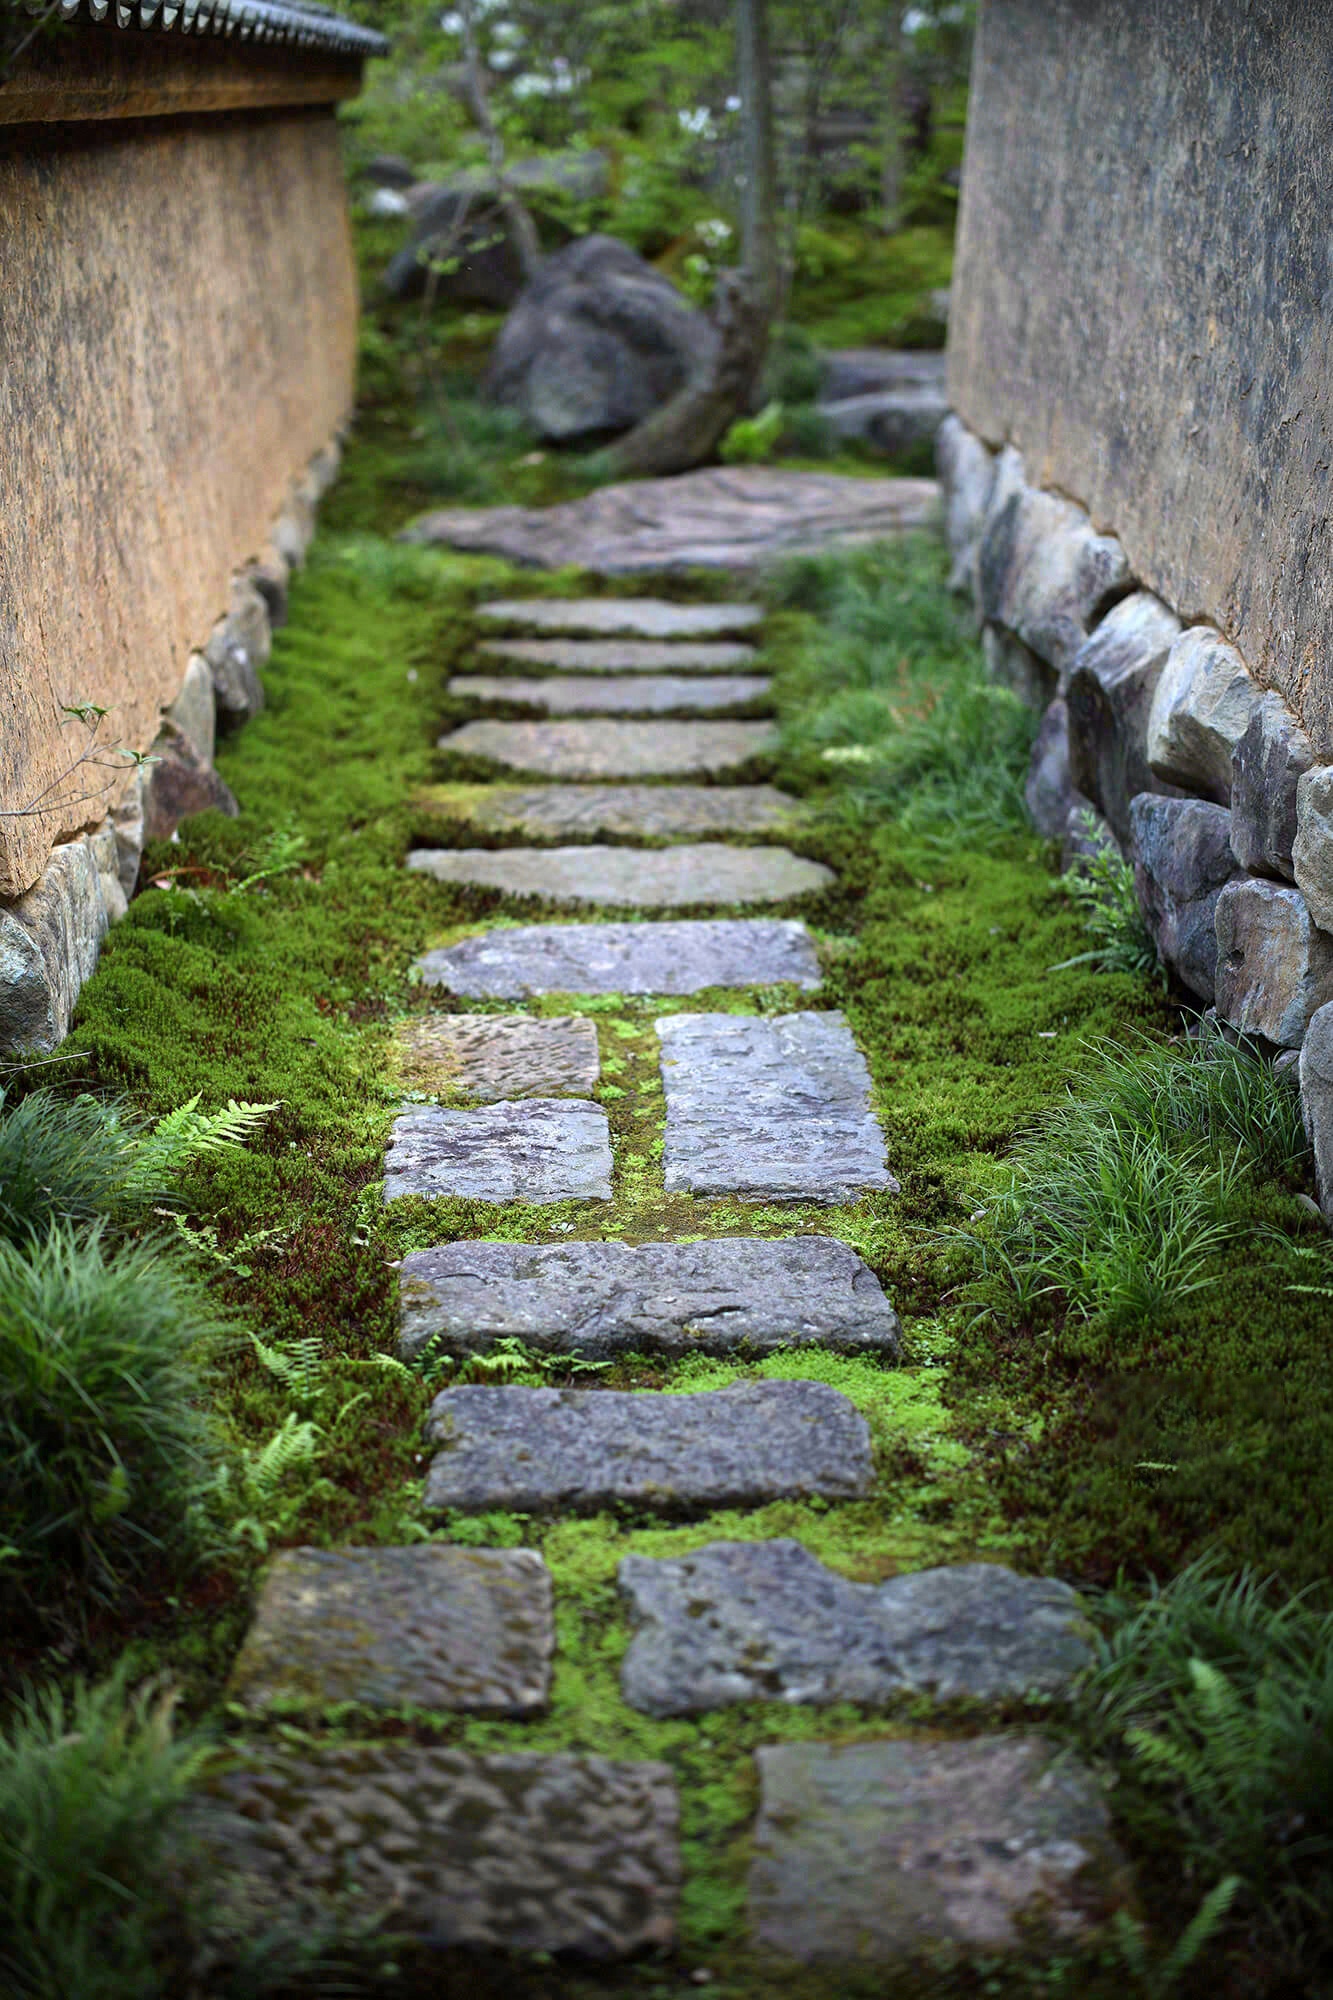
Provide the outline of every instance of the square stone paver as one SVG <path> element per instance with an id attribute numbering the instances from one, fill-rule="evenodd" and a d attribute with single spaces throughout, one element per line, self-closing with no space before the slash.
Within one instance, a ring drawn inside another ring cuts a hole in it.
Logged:
<path id="1" fill-rule="evenodd" d="M 771 786 L 555 784 L 528 787 L 459 785 L 434 787 L 418 801 L 425 810 L 448 819 L 465 819 L 486 831 L 519 833 L 533 838 L 610 835 L 646 839 L 787 831 L 803 812 L 799 800 Z"/>
<path id="2" fill-rule="evenodd" d="M 493 1202 L 543 1203 L 579 1199 L 610 1200 L 612 1159 L 607 1118 L 601 1107 L 576 1099 L 531 1099 L 516 1103 L 504 1101 L 470 1110 L 454 1110 L 431 1106 L 411 1107 L 395 1119 L 386 1165 L 384 1201 L 406 1196 L 461 1197 Z"/>
<path id="3" fill-rule="evenodd" d="M 417 964 L 422 980 L 466 997 L 515 998 L 558 992 L 683 995 L 714 987 L 764 986 L 787 982 L 811 992 L 821 985 L 818 964 L 808 932 L 799 920 L 742 918 L 593 924 L 557 924 L 497 929 L 427 953 Z"/>
<path id="4" fill-rule="evenodd" d="M 551 1578 L 541 1557 L 532 1551 L 418 1546 L 285 1550 L 273 1558 L 264 1576 L 255 1617 L 232 1671 L 229 1692 L 250 1709 L 263 1710 L 278 1705 L 322 1707 L 347 1701 L 373 1708 L 413 1707 L 435 1711 L 457 1710 L 520 1717 L 546 1708 L 554 1643 Z"/>
<path id="5" fill-rule="evenodd" d="M 514 770 L 572 779 L 601 779 L 704 775 L 730 770 L 776 749 L 777 737 L 771 723 L 759 721 L 636 721 L 591 719 L 583 721 L 472 721 L 438 739 L 442 751 L 483 758 Z"/>
<path id="6" fill-rule="evenodd" d="M 635 714 L 659 715 L 688 710 L 704 713 L 741 707 L 767 696 L 772 682 L 765 676 L 628 676 L 562 675 L 536 679 L 497 675 L 473 674 L 451 678 L 447 689 L 452 696 L 480 701 L 518 704 L 558 716 Z"/>
<path id="7" fill-rule="evenodd" d="M 753 666 L 758 656 L 754 646 L 732 641 L 665 641 L 574 639 L 501 638 L 481 642 L 477 651 L 485 658 L 503 660 L 571 674 L 706 673 L 742 672 Z"/>
<path id="8" fill-rule="evenodd" d="M 621 907 L 669 908 L 703 904 L 739 905 L 785 901 L 826 888 L 836 879 L 831 869 L 778 846 L 733 847 L 720 843 L 692 843 L 655 850 L 590 844 L 536 849 L 417 849 L 408 854 L 408 869 L 441 880 L 497 888 L 511 895 Z"/>
<path id="9" fill-rule="evenodd" d="M 590 1019 L 574 1016 L 542 1019 L 511 1015 L 430 1015 L 413 1017 L 401 1023 L 394 1036 L 395 1069 L 407 1086 L 440 1094 L 464 1094 L 483 1102 L 564 1095 L 590 1097 L 599 1082 L 600 1066 L 596 1027 Z"/>
<path id="10" fill-rule="evenodd" d="M 651 639 L 704 637 L 748 630 L 762 622 L 763 610 L 752 604 L 718 603 L 686 605 L 651 598 L 545 599 L 494 601 L 477 606 L 477 618 L 485 623 L 517 625 L 551 633 L 600 635 L 625 634 Z"/>

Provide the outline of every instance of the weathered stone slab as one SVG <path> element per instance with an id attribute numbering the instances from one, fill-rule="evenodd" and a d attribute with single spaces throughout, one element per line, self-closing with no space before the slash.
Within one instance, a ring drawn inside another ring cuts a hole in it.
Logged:
<path id="1" fill-rule="evenodd" d="M 1299 889 L 1251 877 L 1228 884 L 1218 898 L 1215 917 L 1218 954 L 1216 996 L 1219 1018 L 1241 1032 L 1261 1036 L 1284 1048 L 1299 1048 L 1313 1013 L 1333 998 L 1333 938 L 1315 927 Z"/>
<path id="2" fill-rule="evenodd" d="M 405 1256 L 400 1273 L 400 1355 L 409 1361 L 427 1349 L 457 1356 L 488 1352 L 498 1339 L 516 1336 L 532 1351 L 610 1358 L 621 1353 L 765 1353 L 784 1346 L 820 1346 L 844 1352 L 897 1353 L 899 1322 L 876 1277 L 856 1253 L 835 1238 L 806 1236 L 792 1239 L 725 1238 L 695 1243 L 574 1242 L 542 1246 L 480 1241 L 449 1244 Z"/>
<path id="3" fill-rule="evenodd" d="M 810 992 L 821 985 L 817 961 L 805 925 L 796 920 L 742 918 L 648 923 L 542 925 L 494 931 L 427 953 L 418 963 L 423 980 L 466 996 L 512 998 L 553 992 L 685 995 L 711 987 L 742 987 L 790 983 Z"/>
<path id="4" fill-rule="evenodd" d="M 1294 878 L 1293 850 L 1298 824 L 1297 794 L 1300 778 L 1315 765 L 1314 747 L 1278 693 L 1268 691 L 1255 703 L 1249 724 L 1233 752 L 1231 847 L 1241 865 L 1250 871 Z"/>
<path id="5" fill-rule="evenodd" d="M 519 564 L 551 569 L 572 565 L 605 575 L 649 575 L 709 568 L 734 572 L 764 566 L 785 555 L 875 541 L 928 525 L 938 508 L 938 489 L 933 479 L 891 478 L 875 479 L 754 465 L 712 468 L 676 476 L 606 486 L 584 498 L 546 507 L 457 508 L 426 514 L 404 531 L 402 539 L 503 556 Z M 629 630 L 662 637 L 661 624 L 563 626 L 543 622 L 545 630 Z M 682 635 L 740 629 L 720 623 L 673 626 Z"/>
<path id="6" fill-rule="evenodd" d="M 251 1710 L 351 1702 L 374 1708 L 414 1707 L 520 1717 L 542 1711 L 548 1700 L 554 1638 L 551 1577 L 541 1557 L 531 1550 L 454 1548 L 420 1544 L 408 1547 L 284 1550 L 272 1559 L 263 1580 L 256 1614 L 230 1676 L 229 1693 Z"/>
<path id="7" fill-rule="evenodd" d="M 436 788 L 424 801 L 450 816 L 463 816 L 489 832 L 518 832 L 531 836 L 577 834 L 653 838 L 721 833 L 757 833 L 787 828 L 802 810 L 799 800 L 771 786 L 555 784 L 535 787 L 479 786 Z"/>
<path id="8" fill-rule="evenodd" d="M 1138 901 L 1163 963 L 1197 996 L 1210 1002 L 1215 998 L 1218 952 L 1215 918 L 1219 893 L 1239 870 L 1231 846 L 1231 816 L 1226 808 L 1198 799 L 1172 798 L 1141 794 L 1131 802 L 1131 839 Z"/>
<path id="9" fill-rule="evenodd" d="M 453 1110 L 430 1106 L 411 1107 L 396 1118 L 386 1161 L 384 1201 L 414 1194 L 434 1198 L 455 1196 L 494 1202 L 552 1202 L 577 1199 L 610 1200 L 612 1159 L 606 1114 L 600 1107 L 577 1099 L 532 1099 L 519 1103 L 499 1102 L 473 1110 Z"/>
<path id="10" fill-rule="evenodd" d="M 1318 1197 L 1326 1220 L 1333 1222 L 1333 1001 L 1316 1010 L 1310 1020 L 1299 1055 L 1299 1079 L 1304 1127 L 1313 1150 Z"/>
<path id="11" fill-rule="evenodd" d="M 1021 456 L 1009 446 L 999 454 L 978 553 L 979 607 L 983 616 L 1010 631 L 1060 675 L 1065 672 L 1107 599 L 1130 581 L 1125 552 L 1114 538 L 1096 534 L 1086 513 L 1074 504 L 1026 484 Z"/>
<path id="12" fill-rule="evenodd" d="M 1124 1898 L 1123 1864 L 1111 1840 L 1107 1810 L 1094 1777 L 1072 1757 L 1036 1736 L 1003 1735 L 953 1742 L 792 1743 L 755 1752 L 762 1794 L 749 1881 L 749 1912 L 758 1943 L 803 1962 L 893 1962 L 950 1952 L 1034 1951 L 1034 1939 L 1020 1919 L 1044 1923 L 1054 1940 L 1073 1941 L 1093 1931 Z"/>
<path id="13" fill-rule="evenodd" d="M 600 1078 L 597 1032 L 592 1020 L 576 1016 L 542 1019 L 510 1015 L 429 1015 L 405 1020 L 395 1033 L 395 1067 L 405 1084 L 439 1093 L 460 1092 L 486 1103 L 525 1097 L 591 1096 Z"/>
<path id="14" fill-rule="evenodd" d="M 879 1585 L 848 1582 L 791 1539 L 716 1544 L 674 1560 L 627 1556 L 619 1566 L 620 1588 L 631 1604 L 635 1635 L 623 1666 L 622 1687 L 628 1704 L 654 1716 L 684 1715 L 756 1700 L 823 1705 L 846 1700 L 874 1707 L 911 1691 L 928 1691 L 938 1698 L 1002 1699 L 1061 1692 L 1092 1658 L 1074 1592 L 1056 1580 L 1023 1578 L 989 1563 L 960 1565 L 899 1576 Z"/>
<path id="15" fill-rule="evenodd" d="M 1126 597 L 1102 619 L 1071 661 L 1066 694 L 1069 721 L 1070 771 L 1074 787 L 1098 806 L 1122 847 L 1130 842 L 1130 801 L 1137 795 L 1162 789 L 1147 759 L 1147 721 L 1154 693 L 1173 644 L 1181 631 L 1180 623 L 1160 600 L 1144 590 Z"/>
<path id="16" fill-rule="evenodd" d="M 842 1203 L 870 1190 L 898 1190 L 886 1167 L 883 1135 L 870 1109 L 870 1074 L 841 1012 L 749 1017 L 726 1014 L 677 1014 L 657 1021 L 667 1113 L 663 1169 L 667 1191 L 706 1194 L 735 1192 L 762 1198 Z"/>
<path id="17" fill-rule="evenodd" d="M 487 1756 L 399 1740 L 239 1753 L 190 1810 L 190 1827 L 206 1845 L 211 1923 L 221 1915 L 218 1899 L 234 1899 L 247 1935 L 257 1920 L 376 1920 L 424 1945 L 574 1953 L 604 1960 L 673 1944 L 680 1875 L 677 1795 L 668 1766 L 591 1757 L 517 1754 Z"/>
<path id="18" fill-rule="evenodd" d="M 450 679 L 449 694 L 481 701 L 515 703 L 555 715 L 642 714 L 656 715 L 691 709 L 702 713 L 741 707 L 767 696 L 772 683 L 766 676 L 590 675 L 555 675 L 538 679 L 499 675 L 471 674 Z"/>
<path id="19" fill-rule="evenodd" d="M 700 843 L 653 850 L 586 845 L 540 849 L 417 849 L 408 856 L 408 868 L 442 881 L 462 882 L 497 888 L 515 896 L 535 896 L 554 901 L 658 908 L 706 903 L 727 904 L 778 902 L 824 889 L 836 879 L 832 870 L 781 847 L 730 847 L 720 843 Z"/>
<path id="20" fill-rule="evenodd" d="M 516 637 L 482 641 L 477 650 L 484 656 L 571 674 L 587 675 L 732 673 L 751 669 L 757 657 L 755 646 L 735 641 L 715 641 L 551 638 L 543 639 Z"/>
<path id="21" fill-rule="evenodd" d="M 775 750 L 777 739 L 771 724 L 761 721 L 701 722 L 642 722 L 607 720 L 548 722 L 512 722 L 484 720 L 470 722 L 439 739 L 439 747 L 447 752 L 485 758 L 512 769 L 559 777 L 593 779 L 705 774 L 728 770 Z"/>
<path id="22" fill-rule="evenodd" d="M 1321 763 L 1302 775 L 1297 782 L 1297 831 L 1293 846 L 1293 873 L 1315 922 L 1323 929 L 1333 933 L 1333 765 Z"/>
<path id="23" fill-rule="evenodd" d="M 433 1402 L 427 1429 L 429 1441 L 445 1446 L 432 1461 L 425 1494 L 427 1508 L 478 1511 L 494 1508 L 541 1512 L 632 1504 L 666 1510 L 759 1505 L 787 1497 L 853 1498 L 870 1492 L 875 1479 L 866 1421 L 847 1398 L 823 1383 L 745 1382 L 714 1391 L 683 1395 L 480 1385 L 446 1389 Z"/>
<path id="24" fill-rule="evenodd" d="M 1223 804 L 1230 803 L 1234 755 L 1248 727 L 1261 693 L 1238 652 L 1209 627 L 1195 626 L 1183 632 L 1172 647 L 1153 696 L 1147 724 L 1147 751 L 1150 767 L 1160 778 Z"/>
<path id="25" fill-rule="evenodd" d="M 632 635 L 651 640 L 702 638 L 747 630 L 762 623 L 763 609 L 753 604 L 719 603 L 685 605 L 652 598 L 540 599 L 494 601 L 477 606 L 475 615 L 481 621 L 551 633 L 599 635 Z"/>

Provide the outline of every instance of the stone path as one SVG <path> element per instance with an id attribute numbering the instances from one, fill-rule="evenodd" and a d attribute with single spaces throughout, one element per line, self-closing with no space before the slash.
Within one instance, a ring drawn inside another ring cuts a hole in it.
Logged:
<path id="1" fill-rule="evenodd" d="M 1123 1871 L 1094 1779 L 1036 1734 L 957 1737 L 944 1704 L 1059 1700 L 1089 1657 L 1077 1601 L 1064 1584 L 974 1562 L 862 1580 L 829 1567 L 798 1539 L 747 1527 L 747 1509 L 881 1507 L 877 1445 L 862 1411 L 817 1374 L 828 1353 L 888 1367 L 899 1358 L 902 1328 L 875 1272 L 839 1232 L 873 1243 L 894 1182 L 867 1067 L 845 1015 L 822 1004 L 816 929 L 781 915 L 499 923 L 425 951 L 416 968 L 432 1004 L 397 1027 L 389 1067 L 406 1093 L 389 1141 L 383 1195 L 504 1204 L 503 1227 L 430 1244 L 430 1208 L 399 1268 L 399 1364 L 441 1377 L 416 1454 L 439 1543 L 280 1552 L 269 1565 L 229 1692 L 256 1716 L 350 1714 L 349 1741 L 266 1742 L 236 1757 L 200 1811 L 206 1853 L 241 1877 L 248 1909 L 312 1923 L 345 1904 L 423 1942 L 611 1958 L 675 1944 L 681 1869 L 676 1778 L 666 1765 L 529 1748 L 551 1699 L 560 1590 L 535 1549 L 471 1547 L 478 1517 L 524 1515 L 537 1542 L 553 1516 L 590 1515 L 655 1526 L 730 1509 L 738 1537 L 620 1561 L 618 1581 L 633 1633 L 620 1670 L 625 1709 L 661 1718 L 857 1703 L 863 1716 L 910 1700 L 882 1738 L 771 1743 L 757 1749 L 747 1922 L 778 1991 L 791 1964 L 896 1963 L 947 1953 L 1033 1952 L 1039 1935 L 1076 1942 L 1124 1899 Z M 529 671 L 460 674 L 450 691 L 589 719 L 469 722 L 440 746 L 547 782 L 439 785 L 418 804 L 441 823 L 442 841 L 406 857 L 412 875 L 608 910 L 785 903 L 831 890 L 833 871 L 787 846 L 747 844 L 778 831 L 799 845 L 798 803 L 771 786 L 668 783 L 734 771 L 773 749 L 769 723 L 648 719 L 766 694 L 756 606 L 541 597 L 480 606 L 482 629 L 544 635 L 487 639 L 484 659 Z M 670 523 L 648 504 L 636 527 L 613 492 L 573 510 L 623 538 L 598 567 L 659 567 L 721 501 L 755 525 L 754 546 L 783 532 L 761 467 L 676 481 Z M 906 482 L 816 481 L 809 491 L 819 527 L 860 532 L 919 503 Z M 507 1385 L 499 1375 L 518 1355 L 531 1369 L 646 1368 L 653 1387 Z M 506 1753 L 483 1756 L 431 1743 L 428 1728 L 467 1714 L 494 1718 Z M 648 1224 L 615 1193 L 630 1171 L 657 1181 Z M 699 1388 L 686 1365 L 705 1356 L 740 1367 L 738 1378 Z M 445 845 L 460 825 L 545 845 Z M 780 1234 L 781 1202 L 834 1210 L 824 1234 L 798 1212 Z M 755 1378 L 746 1367 L 786 1352 L 792 1375 Z M 564 532 L 558 507 L 541 517 L 546 553 Z M 598 1097 L 630 1114 L 618 1138 Z M 421 532 L 458 540 L 451 514 Z M 383 1735 L 405 1717 L 421 1740 Z M 524 1006 L 561 995 L 559 1015 Z M 580 1204 L 554 1221 L 541 1204 Z"/>

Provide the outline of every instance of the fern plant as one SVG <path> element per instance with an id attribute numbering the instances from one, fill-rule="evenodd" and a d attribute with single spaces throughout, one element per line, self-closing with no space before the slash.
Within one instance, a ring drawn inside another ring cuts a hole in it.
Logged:
<path id="1" fill-rule="evenodd" d="M 311 1499 L 333 1491 L 332 1483 L 317 1474 L 322 1434 L 317 1424 L 291 1411 L 263 1447 L 241 1450 L 234 1465 L 223 1466 L 215 1485 L 212 1501 L 225 1522 L 229 1540 L 235 1545 L 247 1543 L 259 1554 L 266 1554 L 273 1540 L 285 1533 Z"/>
<path id="2" fill-rule="evenodd" d="M 1095 815 L 1085 808 L 1078 817 L 1090 850 L 1061 879 L 1062 885 L 1079 910 L 1083 930 L 1093 941 L 1091 948 L 1051 968 L 1054 972 L 1089 963 L 1101 971 L 1143 976 L 1161 970 L 1155 942 L 1146 926 L 1137 902 L 1133 869 L 1114 846 L 1103 838 Z"/>

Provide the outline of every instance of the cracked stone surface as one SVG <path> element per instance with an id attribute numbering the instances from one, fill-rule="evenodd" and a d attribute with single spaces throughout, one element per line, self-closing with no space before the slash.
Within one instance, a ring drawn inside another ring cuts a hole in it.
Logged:
<path id="1" fill-rule="evenodd" d="M 939 1700 L 961 1697 L 989 1700 L 1063 1691 L 1091 1657 L 1075 1594 L 1056 1579 L 1029 1579 L 990 1564 L 955 1565 L 899 1576 L 878 1585 L 849 1582 L 792 1540 L 717 1543 L 678 1559 L 624 1558 L 618 1575 L 637 1629 L 621 1674 L 627 1703 L 654 1716 L 685 1715 L 753 1700 L 820 1705 L 846 1700 L 874 1707 L 907 1692 L 926 1690 Z"/>
<path id="2" fill-rule="evenodd" d="M 752 666 L 757 656 L 755 647 L 741 642 L 670 640 L 664 642 L 632 640 L 502 638 L 482 641 L 477 649 L 480 655 L 573 674 L 686 673 L 715 673 L 743 671 Z"/>
<path id="3" fill-rule="evenodd" d="M 787 1497 L 853 1498 L 871 1491 L 874 1475 L 868 1426 L 848 1398 L 826 1385 L 809 1381 L 742 1382 L 720 1390 L 684 1395 L 479 1385 L 445 1389 L 433 1402 L 427 1427 L 429 1441 L 445 1446 L 432 1461 L 424 1501 L 430 1509 L 589 1510 L 624 1502 L 668 1510 L 755 1505 Z"/>
<path id="4" fill-rule="evenodd" d="M 607 1118 L 600 1106 L 573 1099 L 531 1099 L 517 1103 L 502 1101 L 473 1110 L 454 1110 L 431 1106 L 410 1107 L 395 1119 L 386 1164 L 384 1201 L 408 1195 L 465 1197 L 484 1201 L 544 1203 L 575 1199 L 610 1200 L 612 1159 Z"/>
<path id="5" fill-rule="evenodd" d="M 417 849 L 408 856 L 408 868 L 441 880 L 496 888 L 513 895 L 541 897 L 553 901 L 664 908 L 704 903 L 735 904 L 782 901 L 822 889 L 835 880 L 834 871 L 780 847 L 732 847 L 719 843 L 700 843 L 653 850 L 585 845 L 560 848 L 487 850 Z"/>
<path id="6" fill-rule="evenodd" d="M 720 1014 L 678 1014 L 657 1021 L 667 1113 L 663 1166 L 667 1192 L 739 1193 L 755 1197 L 841 1203 L 871 1190 L 898 1190 L 886 1168 L 883 1136 L 870 1108 L 870 1074 L 841 1012 L 795 1014 L 762 1018 Z"/>
<path id="7" fill-rule="evenodd" d="M 423 981 L 469 997 L 517 998 L 554 992 L 685 995 L 711 987 L 744 987 L 790 983 L 810 992 L 821 984 L 816 956 L 804 924 L 794 919 L 739 919 L 527 926 L 492 931 L 425 954 L 418 964 Z"/>
<path id="8" fill-rule="evenodd" d="M 1034 1939 L 1018 1927 L 1021 1916 L 1043 1920 L 1054 1940 L 1075 1941 L 1093 1931 L 1125 1897 L 1124 1864 L 1111 1840 L 1107 1810 L 1095 1779 L 1078 1761 L 1037 1736 L 1003 1735 L 958 1742 L 881 1741 L 847 1745 L 792 1743 L 756 1751 L 761 1796 L 749 1882 L 749 1914 L 757 1942 L 804 1963 L 897 1961 L 947 1952 L 1034 1951 Z"/>
<path id="9" fill-rule="evenodd" d="M 229 1693 L 251 1710 L 352 1702 L 375 1708 L 414 1707 L 520 1717 L 542 1711 L 548 1700 L 554 1638 L 551 1577 L 540 1555 L 528 1550 L 422 1546 L 285 1550 L 267 1567 L 255 1616 L 231 1675 Z"/>
<path id="10" fill-rule="evenodd" d="M 498 600 L 477 606 L 476 617 L 484 623 L 524 626 L 547 633 L 602 635 L 631 635 L 649 639 L 700 638 L 749 630 L 762 623 L 763 611 L 753 604 L 719 603 L 684 605 L 651 598 L 560 599 L 542 598 L 525 600 Z"/>
<path id="11" fill-rule="evenodd" d="M 771 724 L 764 721 L 666 721 L 644 722 L 592 719 L 584 721 L 535 722 L 483 720 L 469 722 L 438 740 L 440 750 L 488 759 L 508 768 L 576 779 L 594 779 L 706 774 L 728 770 L 775 749 L 778 740 Z"/>
<path id="12" fill-rule="evenodd" d="M 531 836 L 579 834 L 655 838 L 716 833 L 758 833 L 788 828 L 801 811 L 800 801 L 772 786 L 554 784 L 527 788 L 496 786 L 438 788 L 422 802 L 440 811 L 465 817 L 481 829 L 497 832 L 518 832 Z"/>
<path id="13" fill-rule="evenodd" d="M 590 1096 L 599 1082 L 600 1066 L 596 1027 L 589 1018 L 576 1016 L 540 1019 L 508 1015 L 430 1015 L 414 1017 L 400 1024 L 394 1036 L 395 1069 L 406 1086 L 442 1094 L 463 1093 L 481 1102 L 527 1097 Z"/>
<path id="14" fill-rule="evenodd" d="M 855 1252 L 835 1238 L 809 1236 L 786 1239 L 726 1238 L 694 1243 L 573 1242 L 536 1247 L 503 1242 L 460 1242 L 408 1254 L 400 1270 L 400 1356 L 409 1361 L 426 1349 L 456 1356 L 488 1352 L 499 1338 L 518 1337 L 531 1351 L 609 1359 L 622 1352 L 733 1354 L 769 1352 L 783 1346 L 823 1346 L 840 1352 L 898 1353 L 900 1324 L 875 1275 Z"/>
<path id="15" fill-rule="evenodd" d="M 677 1794 L 667 1765 L 583 1756 L 523 1754 L 486 1755 L 398 1740 L 243 1752 L 206 1785 L 188 1812 L 188 1829 L 203 1841 L 209 1925 L 250 1935 L 276 1918 L 298 1925 L 334 1917 L 380 1920 L 424 1945 L 574 1953 L 605 1960 L 674 1943 L 680 1875 Z"/>
<path id="16" fill-rule="evenodd" d="M 633 677 L 561 675 L 538 679 L 472 673 L 449 680 L 449 694 L 481 701 L 518 703 L 554 715 L 666 714 L 678 710 L 710 711 L 739 707 L 768 695 L 772 683 L 767 676 L 645 676 Z"/>

